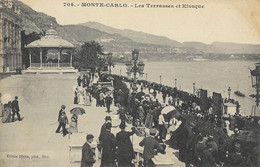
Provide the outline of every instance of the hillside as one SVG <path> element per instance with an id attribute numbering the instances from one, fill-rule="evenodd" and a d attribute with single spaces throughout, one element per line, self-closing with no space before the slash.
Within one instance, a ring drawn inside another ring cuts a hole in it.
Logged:
<path id="1" fill-rule="evenodd" d="M 25 45 L 45 34 L 45 33 L 50 27 L 51 22 L 61 37 L 71 42 L 77 46 L 79 46 L 86 41 L 94 40 L 100 43 L 104 46 L 104 50 L 112 52 L 116 55 L 129 55 L 133 49 L 139 49 L 142 56 L 145 59 L 156 61 L 162 61 L 160 60 L 169 61 L 173 60 L 176 61 L 189 61 L 199 57 L 217 60 L 224 60 L 229 58 L 231 54 L 238 53 L 237 59 L 242 58 L 241 54 L 245 53 L 250 54 L 260 54 L 260 45 L 249 45 L 219 42 L 215 42 L 209 45 L 199 42 L 187 42 L 181 43 L 168 38 L 131 30 L 120 30 L 95 22 L 90 22 L 79 25 L 59 25 L 54 17 L 49 16 L 43 13 L 35 11 L 31 8 L 17 0 L 13 2 L 21 7 L 22 29 L 24 39 L 23 40 Z M 255 59 L 254 57 L 246 56 L 247 60 Z M 221 54 L 221 56 L 217 55 Z"/>
<path id="2" fill-rule="evenodd" d="M 127 29 L 122 30 L 114 28 L 101 24 L 97 22 L 86 22 L 88 23 L 79 24 L 81 25 L 96 29 L 111 34 L 117 33 L 121 35 L 129 38 L 139 43 L 143 43 L 159 45 L 167 45 L 175 47 L 180 47 L 181 45 L 179 42 L 172 40 L 166 37 L 158 36 L 142 32 L 135 31 Z"/>
<path id="3" fill-rule="evenodd" d="M 184 48 L 185 47 L 194 48 L 200 51 L 208 53 L 212 53 L 231 54 L 259 54 L 260 52 L 260 44 L 256 45 L 250 44 L 239 44 L 233 43 L 217 42 L 213 42 L 213 43 L 209 45 L 201 42 L 185 42 L 181 43 L 174 40 L 172 40 L 166 37 L 158 36 L 137 31 L 129 30 L 126 29 L 122 30 L 114 28 L 95 22 L 89 22 L 80 24 L 89 27 L 111 34 L 116 33 L 121 34 L 121 35 L 129 38 L 137 42 L 142 43 L 161 45 L 168 45 L 174 47 Z"/>

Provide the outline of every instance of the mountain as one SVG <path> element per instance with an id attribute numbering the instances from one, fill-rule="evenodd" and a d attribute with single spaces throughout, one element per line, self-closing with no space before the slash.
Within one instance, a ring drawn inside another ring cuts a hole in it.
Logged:
<path id="1" fill-rule="evenodd" d="M 181 43 L 169 38 L 126 29 L 124 30 L 117 29 L 95 22 L 89 22 L 78 25 L 62 25 L 58 24 L 55 18 L 40 12 L 35 11 L 28 6 L 17 0 L 12 0 L 15 4 L 21 7 L 21 12 L 20 16 L 22 20 L 22 24 L 21 24 L 23 40 L 25 45 L 39 38 L 50 28 L 50 24 L 52 23 L 54 28 L 61 37 L 71 42 L 77 46 L 79 46 L 87 41 L 95 40 L 103 45 L 105 51 L 109 51 L 114 53 L 114 55 L 126 55 L 131 56 L 131 50 L 135 49 L 139 49 L 142 56 L 142 58 L 157 61 L 161 60 L 166 61 L 174 60 L 175 61 L 192 60 L 197 57 L 200 57 L 217 60 L 219 59 L 224 60 L 229 58 L 230 54 L 238 53 L 239 54 L 245 53 L 250 54 L 260 54 L 260 45 L 241 44 L 217 42 L 210 44 L 206 44 L 199 42 L 185 42 Z M 250 56 L 250 60 L 255 59 Z M 236 57 L 242 57 L 240 54 Z M 248 61 L 248 56 L 245 57 Z M 218 55 L 222 54 L 222 56 Z"/>
<path id="2" fill-rule="evenodd" d="M 149 34 L 142 32 L 125 29 L 122 30 L 120 29 L 113 28 L 97 22 L 88 22 L 80 24 L 81 25 L 93 28 L 111 34 L 117 33 L 121 35 L 129 38 L 136 42 L 143 43 L 159 45 L 168 45 L 172 47 L 187 48 L 194 48 L 202 52 L 209 53 L 233 54 L 259 54 L 260 52 L 260 44 L 255 45 L 251 44 L 238 44 L 234 43 L 218 42 L 214 42 L 211 44 L 205 44 L 201 42 L 185 42 L 181 43 L 177 41 L 170 39 L 166 37 Z"/>
<path id="3" fill-rule="evenodd" d="M 129 38 L 130 39 L 139 43 L 143 43 L 159 45 L 167 45 L 175 47 L 180 47 L 181 45 L 182 44 L 178 42 L 170 39 L 166 37 L 154 35 L 142 32 L 135 31 L 127 29 L 122 30 L 110 27 L 103 24 L 101 24 L 97 22 L 89 22 L 80 24 L 81 25 L 96 29 L 107 33 L 112 34 L 116 33 Z"/>
<path id="4" fill-rule="evenodd" d="M 253 53 L 260 54 L 260 45 L 258 44 L 242 44 L 232 43 L 218 42 L 214 42 L 210 45 L 215 49 L 214 52 L 219 53 L 250 53 L 255 54 Z"/>

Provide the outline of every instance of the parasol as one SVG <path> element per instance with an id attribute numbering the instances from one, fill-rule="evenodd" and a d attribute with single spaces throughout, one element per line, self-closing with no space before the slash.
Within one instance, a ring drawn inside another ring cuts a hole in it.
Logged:
<path id="1" fill-rule="evenodd" d="M 10 101 L 12 101 L 12 96 L 10 94 L 6 93 L 3 95 L 2 94 L 1 100 L 2 104 L 6 104 Z"/>
<path id="2" fill-rule="evenodd" d="M 164 114 L 166 114 L 176 109 L 175 108 L 174 106 L 166 106 L 166 107 L 162 109 L 161 113 Z"/>
<path id="3" fill-rule="evenodd" d="M 76 107 L 70 110 L 71 115 L 72 114 L 79 115 L 81 115 L 85 113 L 85 110 L 84 109 L 79 107 Z"/>

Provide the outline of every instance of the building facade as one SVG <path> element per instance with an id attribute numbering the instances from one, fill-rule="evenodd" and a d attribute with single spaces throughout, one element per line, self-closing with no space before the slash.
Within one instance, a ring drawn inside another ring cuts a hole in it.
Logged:
<path id="1" fill-rule="evenodd" d="M 21 28 L 20 26 L 21 22 L 20 13 L 20 9 L 19 7 L 14 5 L 12 1 L 13 0 L 1 0 L 0 3 L 0 72 L 5 72 L 14 71 L 17 69 L 22 68 L 22 62 L 21 41 Z"/>

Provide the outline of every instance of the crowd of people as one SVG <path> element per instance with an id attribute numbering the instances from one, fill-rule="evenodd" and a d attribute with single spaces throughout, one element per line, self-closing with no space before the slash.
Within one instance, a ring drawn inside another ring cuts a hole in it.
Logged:
<path id="1" fill-rule="evenodd" d="M 232 116 L 230 115 L 222 115 L 212 112 L 213 103 L 209 101 L 209 107 L 205 110 L 201 110 L 200 106 L 200 100 L 197 96 L 166 86 L 160 84 L 138 81 L 141 91 L 134 95 L 130 90 L 119 89 L 115 88 L 114 96 L 115 100 L 113 100 L 119 104 L 119 110 L 120 118 L 124 121 L 129 121 L 135 126 L 143 125 L 147 128 L 154 128 L 158 131 L 157 136 L 159 143 L 167 143 L 180 151 L 179 159 L 184 162 L 188 166 L 192 165 L 199 166 L 255 166 L 258 164 L 259 130 L 259 119 L 251 116 L 242 116 L 238 113 Z M 119 80 L 132 84 L 132 81 L 125 77 L 112 75 L 115 83 Z M 175 111 L 166 114 L 162 114 L 162 109 L 167 105 L 175 107 Z M 253 136 L 246 139 L 242 134 L 246 131 L 250 131 Z M 165 141 L 167 132 L 171 137 L 169 141 Z M 162 102 L 159 102 L 157 95 L 162 95 Z M 142 94 L 144 89 L 148 89 L 146 93 Z M 137 95 L 141 93 L 141 97 Z M 104 77 L 109 77 L 105 75 Z"/>
<path id="2" fill-rule="evenodd" d="M 200 166 L 204 167 L 227 166 L 257 166 L 259 152 L 258 146 L 259 121 L 256 117 L 248 116 L 241 116 L 238 112 L 234 115 L 222 115 L 212 111 L 213 105 L 212 99 L 207 98 L 207 109 L 200 108 L 201 99 L 195 95 L 170 87 L 159 84 L 142 81 L 138 80 L 139 90 L 137 93 L 133 93 L 126 85 L 134 86 L 132 80 L 122 76 L 103 74 L 98 74 L 97 81 L 105 82 L 110 81 L 109 77 L 113 79 L 114 90 L 111 92 L 100 85 L 99 82 L 93 83 L 92 79 L 85 76 L 85 79 L 78 79 L 78 86 L 83 86 L 84 90 L 89 91 L 90 98 L 96 98 L 96 107 L 107 107 L 107 111 L 110 112 L 110 106 L 114 101 L 114 105 L 118 107 L 118 113 L 121 120 L 120 129 L 122 131 L 115 135 L 111 133 L 111 118 L 107 117 L 106 122 L 101 129 L 98 148 L 101 153 L 101 166 L 132 166 L 134 157 L 132 144 L 129 137 L 135 133 L 145 139 L 139 144 L 144 147 L 144 151 L 143 155 L 144 161 L 139 165 L 149 166 L 153 166 L 152 159 L 157 151 L 150 149 L 155 147 L 158 152 L 164 153 L 166 145 L 179 150 L 179 160 L 184 162 L 186 166 Z M 90 155 L 88 144 L 89 145 L 94 137 L 93 135 L 87 135 L 87 142 L 82 151 L 82 165 L 91 166 L 96 162 Z M 148 136 L 133 127 L 131 132 L 126 132 L 125 127 L 130 124 L 134 127 L 144 127 L 149 130 Z M 251 135 L 255 135 L 257 139 L 253 138 L 245 138 L 242 134 L 246 131 L 252 131 Z M 173 107 L 168 113 L 162 113 L 163 109 L 169 107 Z M 64 126 L 65 122 L 60 127 Z"/>
<path id="3" fill-rule="evenodd" d="M 126 122 L 122 122 L 118 127 L 122 130 L 115 135 L 111 132 L 112 124 L 112 120 L 110 116 L 106 116 L 105 121 L 101 128 L 100 134 L 98 138 L 99 142 L 98 148 L 101 153 L 101 167 L 135 167 L 135 155 L 133 146 L 132 142 L 130 138 L 133 134 L 138 133 L 138 130 L 133 126 L 130 131 L 126 131 L 126 126 L 127 128 Z M 150 167 L 154 166 L 152 159 L 158 152 L 165 153 L 165 146 L 160 144 L 155 137 L 157 131 L 153 127 L 149 131 L 149 135 L 145 137 L 139 144 L 142 147 L 144 147 L 143 156 L 144 161 L 138 165 L 143 165 L 146 167 Z M 86 136 L 87 141 L 82 148 L 82 154 L 81 167 L 91 167 L 96 161 L 94 157 L 90 146 L 93 141 L 94 136 L 90 134 Z"/>
<path id="4" fill-rule="evenodd" d="M 107 112 L 111 112 L 110 107 L 110 106 L 112 103 L 113 99 L 111 95 L 111 91 L 106 87 L 103 87 L 99 82 L 99 73 L 85 73 L 87 74 L 80 75 L 77 80 L 78 84 L 78 85 L 75 91 L 74 104 L 79 104 L 89 106 L 87 105 L 91 105 L 92 101 L 92 97 L 96 99 L 96 107 L 105 107 L 107 108 Z"/>
<path id="5" fill-rule="evenodd" d="M 20 111 L 18 99 L 18 95 L 17 97 L 16 95 L 13 101 L 9 100 L 7 103 L 3 102 L 2 98 L 2 94 L 0 92 L 0 100 L 1 98 L 0 107 L 0 116 L 3 118 L 1 119 L 2 123 L 7 123 L 14 122 L 15 120 L 15 115 L 17 115 L 18 122 L 19 121 L 23 120 L 22 119 L 20 115 Z"/>

